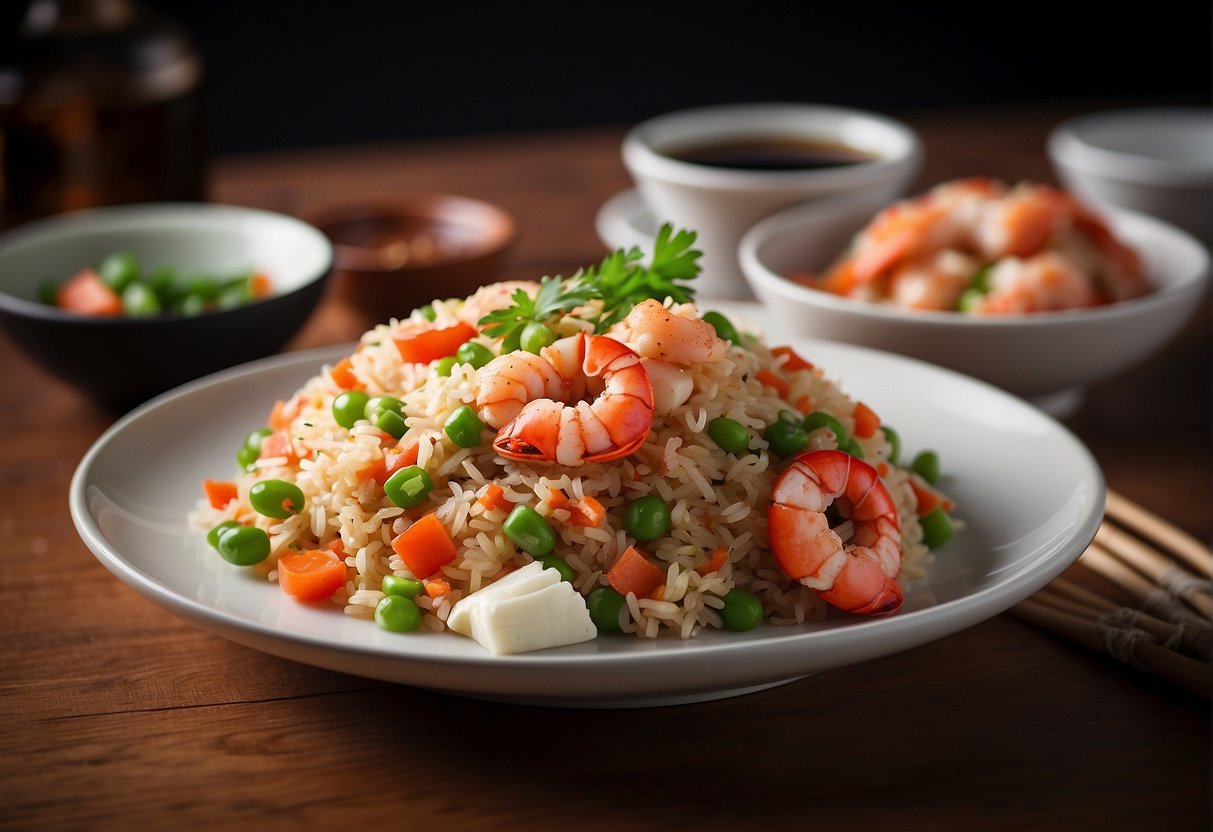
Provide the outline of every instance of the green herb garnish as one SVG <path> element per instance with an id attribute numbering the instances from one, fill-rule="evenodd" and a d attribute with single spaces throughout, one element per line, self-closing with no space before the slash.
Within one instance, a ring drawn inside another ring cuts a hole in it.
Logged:
<path id="1" fill-rule="evenodd" d="M 544 277 L 534 298 L 519 288 L 512 297 L 513 306 L 487 314 L 479 322 L 490 337 L 505 337 L 507 342 L 531 322 L 547 323 L 554 317 L 585 305 L 592 300 L 601 300 L 601 308 L 591 320 L 597 332 L 603 332 L 625 317 L 636 304 L 648 299 L 663 300 L 668 297 L 681 304 L 693 300 L 694 290 L 683 283 L 698 277 L 700 252 L 692 248 L 697 234 L 686 230 L 675 232 L 671 224 L 662 225 L 654 242 L 653 257 L 648 267 L 640 263 L 644 253 L 638 248 L 616 250 L 596 265 L 579 271 L 569 278 Z"/>

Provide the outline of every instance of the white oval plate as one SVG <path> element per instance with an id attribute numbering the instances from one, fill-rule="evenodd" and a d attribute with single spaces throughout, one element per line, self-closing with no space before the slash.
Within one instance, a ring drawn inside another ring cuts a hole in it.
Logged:
<path id="1" fill-rule="evenodd" d="M 219 559 L 185 518 L 200 495 L 201 479 L 221 477 L 233 469 L 235 448 L 251 428 L 262 423 L 274 400 L 293 392 L 325 362 L 335 362 L 349 347 L 287 354 L 222 372 L 170 392 L 127 415 L 101 436 L 81 462 L 71 483 L 70 508 L 78 532 L 101 563 L 132 588 L 180 617 L 237 642 L 285 658 L 353 674 L 475 697 L 571 707 L 625 707 L 698 701 L 756 690 L 818 671 L 873 659 L 954 633 L 1000 613 L 1043 586 L 1076 559 L 1093 536 L 1104 510 L 1104 482 L 1095 461 L 1071 433 L 1040 411 L 988 385 L 927 364 L 857 347 L 807 340 L 795 347 L 899 430 L 909 454 L 928 447 L 939 450 L 945 473 L 942 486 L 957 502 L 964 529 L 940 551 L 925 580 L 911 588 L 901 613 L 883 619 L 838 618 L 796 627 L 762 626 L 748 633 L 706 632 L 693 640 L 602 637 L 583 644 L 513 656 L 492 656 L 473 641 L 451 633 L 390 634 L 370 622 L 346 617 L 336 605 L 295 603 L 274 585 Z"/>

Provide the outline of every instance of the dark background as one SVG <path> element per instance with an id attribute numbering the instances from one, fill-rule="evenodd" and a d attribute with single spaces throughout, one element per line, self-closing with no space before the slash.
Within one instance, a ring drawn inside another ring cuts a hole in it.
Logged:
<path id="1" fill-rule="evenodd" d="M 352 0 L 324 3 L 217 2 L 213 0 L 148 0 L 145 4 L 175 19 L 191 33 L 206 62 L 210 142 L 215 151 L 224 152 L 635 122 L 655 113 L 693 105 L 748 100 L 796 100 L 844 104 L 898 113 L 925 109 L 1071 99 L 1168 103 L 1208 101 L 1210 88 L 1211 2 L 993 3 L 832 2 L 806 3 L 567 4 L 555 10 L 516 3 L 424 3 Z"/>

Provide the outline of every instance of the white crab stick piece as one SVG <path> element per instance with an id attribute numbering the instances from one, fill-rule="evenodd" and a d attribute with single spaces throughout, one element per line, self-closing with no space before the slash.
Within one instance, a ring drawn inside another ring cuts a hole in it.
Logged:
<path id="1" fill-rule="evenodd" d="M 493 654 L 512 654 L 577 643 L 594 638 L 597 634 L 584 600 L 569 583 L 561 580 L 558 572 L 534 562 L 460 601 L 452 610 L 447 622 L 452 630 L 471 637 Z"/>

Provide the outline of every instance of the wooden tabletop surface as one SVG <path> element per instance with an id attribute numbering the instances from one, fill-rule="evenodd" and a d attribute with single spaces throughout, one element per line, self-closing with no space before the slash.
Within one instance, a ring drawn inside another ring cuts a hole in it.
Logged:
<path id="1" fill-rule="evenodd" d="M 685 706 L 625 711 L 556 710 L 485 703 L 325 671 L 253 651 L 185 623 L 124 586 L 97 563 L 76 534 L 67 509 L 67 484 L 82 455 L 113 419 L 0 340 L 0 563 L 0 829 L 255 828 L 356 828 L 379 820 L 400 828 L 484 829 L 843 828 L 1074 830 L 1209 828 L 1209 717 L 1207 703 L 1003 615 L 934 643 L 748 696 Z M 534 276 L 597 260 L 603 252 L 592 223 L 599 204 L 630 184 L 618 156 L 621 128 L 225 158 L 214 167 L 214 199 L 305 215 L 339 201 L 416 190 L 451 191 L 488 199 L 513 212 L 523 233 L 507 276 Z M 1209 314 L 1207 303 L 1181 337 L 1149 364 L 1091 389 L 1086 406 L 1068 425 L 1091 447 L 1111 486 L 1206 541 L 1210 534 Z M 1052 177 L 1042 148 L 1049 127 L 1074 107 L 904 115 L 924 136 L 928 162 L 918 186 L 961 175 L 988 173 L 1011 179 Z M 347 341 L 358 333 L 348 316 L 330 298 L 290 348 Z"/>

